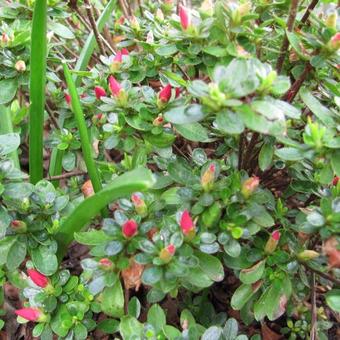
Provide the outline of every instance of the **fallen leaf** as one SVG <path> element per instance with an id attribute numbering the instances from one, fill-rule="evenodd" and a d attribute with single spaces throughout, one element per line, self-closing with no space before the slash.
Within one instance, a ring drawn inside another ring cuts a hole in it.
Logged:
<path id="1" fill-rule="evenodd" d="M 262 340 L 278 340 L 283 339 L 282 335 L 278 334 L 270 329 L 263 321 L 261 324 L 261 328 Z"/>
<path id="2" fill-rule="evenodd" d="M 135 291 L 138 291 L 141 284 L 141 277 L 144 269 L 144 265 L 139 264 L 134 261 L 134 258 L 130 258 L 130 266 L 122 271 L 121 273 L 124 283 L 125 290 L 126 289 L 135 289 Z"/>

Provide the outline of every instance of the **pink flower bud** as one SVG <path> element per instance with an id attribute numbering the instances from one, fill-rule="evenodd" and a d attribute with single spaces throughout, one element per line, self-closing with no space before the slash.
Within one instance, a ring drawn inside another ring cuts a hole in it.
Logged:
<path id="1" fill-rule="evenodd" d="M 216 169 L 215 164 L 211 163 L 208 168 L 204 173 L 201 178 L 201 184 L 205 192 L 211 190 L 215 179 L 215 175 Z"/>
<path id="2" fill-rule="evenodd" d="M 8 43 L 10 39 L 8 35 L 4 32 L 3 31 L 1 38 L 1 42 L 6 43 Z"/>
<path id="3" fill-rule="evenodd" d="M 44 275 L 37 271 L 33 269 L 28 269 L 27 272 L 31 280 L 38 286 L 42 288 L 45 288 L 49 283 L 49 279 Z"/>
<path id="4" fill-rule="evenodd" d="M 44 321 L 45 318 L 46 320 L 46 316 L 40 309 L 36 308 L 29 307 L 27 308 L 23 308 L 15 311 L 15 314 L 29 321 Z"/>
<path id="5" fill-rule="evenodd" d="M 162 103 L 167 103 L 170 99 L 171 98 L 171 94 L 172 88 L 170 84 L 168 84 L 160 91 L 158 96 L 159 96 L 160 101 L 164 102 Z"/>
<path id="6" fill-rule="evenodd" d="M 145 216 L 147 213 L 147 207 L 144 200 L 138 195 L 137 194 L 133 194 L 131 197 L 131 199 L 134 205 L 136 211 L 138 215 Z"/>
<path id="7" fill-rule="evenodd" d="M 99 86 L 95 86 L 95 88 L 94 89 L 96 98 L 99 99 L 103 96 L 106 96 L 106 92 L 104 88 Z"/>
<path id="8" fill-rule="evenodd" d="M 109 270 L 113 268 L 113 264 L 111 260 L 107 258 L 103 258 L 99 260 L 99 265 L 101 269 L 105 270 Z"/>
<path id="9" fill-rule="evenodd" d="M 129 51 L 125 48 L 124 47 L 121 51 L 117 51 L 117 52 L 113 61 L 119 63 L 123 62 L 122 61 L 123 54 L 124 55 L 129 55 Z"/>
<path id="10" fill-rule="evenodd" d="M 71 96 L 69 94 L 65 93 L 64 96 L 65 94 L 65 100 L 68 105 L 72 104 L 71 103 Z"/>
<path id="11" fill-rule="evenodd" d="M 183 6 L 180 6 L 179 11 L 179 15 L 182 28 L 186 31 L 190 24 L 190 15 L 188 11 L 188 9 Z"/>
<path id="12" fill-rule="evenodd" d="M 18 233 L 25 233 L 27 230 L 27 226 L 25 222 L 20 220 L 14 220 L 11 222 L 11 226 L 13 230 Z"/>
<path id="13" fill-rule="evenodd" d="M 114 96 L 118 96 L 122 88 L 119 82 L 112 76 L 110 76 L 109 79 L 109 87 L 111 92 Z"/>
<path id="14" fill-rule="evenodd" d="M 267 242 L 264 249 L 265 253 L 270 254 L 272 254 L 275 250 L 276 249 L 280 239 L 280 232 L 277 230 L 272 233 Z"/>
<path id="15" fill-rule="evenodd" d="M 176 248 L 173 244 L 169 244 L 168 246 L 162 249 L 159 255 L 160 259 L 166 263 L 168 263 L 174 255 L 176 250 Z"/>
<path id="16" fill-rule="evenodd" d="M 125 238 L 130 238 L 137 234 L 138 225 L 135 220 L 129 220 L 125 222 L 122 227 L 122 232 Z"/>
<path id="17" fill-rule="evenodd" d="M 117 21 L 117 22 L 119 25 L 123 25 L 125 21 L 125 17 L 123 16 L 121 16 Z"/>
<path id="18" fill-rule="evenodd" d="M 256 190 L 259 185 L 260 181 L 258 177 L 254 176 L 253 176 L 243 182 L 242 186 L 241 191 L 243 195 L 246 199 L 250 197 L 252 193 Z"/>
<path id="19" fill-rule="evenodd" d="M 195 232 L 195 226 L 189 213 L 187 210 L 184 210 L 181 217 L 180 222 L 180 226 L 182 231 L 185 236 L 189 236 L 187 235 L 192 234 Z"/>
<path id="20" fill-rule="evenodd" d="M 339 181 L 339 177 L 337 176 L 336 175 L 333 179 L 332 183 L 335 187 L 337 185 Z"/>
<path id="21" fill-rule="evenodd" d="M 332 50 L 337 51 L 340 47 L 340 32 L 338 32 L 330 39 L 329 44 L 329 46 Z"/>

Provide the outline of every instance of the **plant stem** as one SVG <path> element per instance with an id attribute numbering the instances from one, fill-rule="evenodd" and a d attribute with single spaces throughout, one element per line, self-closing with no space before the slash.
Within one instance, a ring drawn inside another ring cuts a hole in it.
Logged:
<path id="1" fill-rule="evenodd" d="M 302 265 L 307 269 L 317 274 L 321 277 L 334 283 L 337 285 L 340 285 L 340 280 L 333 277 L 326 273 L 320 271 L 311 267 L 306 263 L 302 262 Z"/>
<path id="2" fill-rule="evenodd" d="M 45 179 L 49 180 L 59 180 L 68 178 L 73 177 L 86 175 L 87 173 L 88 172 L 80 171 L 72 171 L 74 172 L 70 172 L 59 175 L 54 176 L 50 176 Z"/>
<path id="3" fill-rule="evenodd" d="M 299 91 L 303 83 L 313 68 L 311 64 L 308 62 L 305 67 L 305 68 L 298 79 L 294 82 L 288 91 L 283 95 L 281 99 L 290 103 L 291 103 Z"/>
<path id="4" fill-rule="evenodd" d="M 34 184 L 43 178 L 43 128 L 44 116 L 45 94 L 46 72 L 46 58 L 47 44 L 46 40 L 47 4 L 46 0 L 36 0 L 34 8 L 31 37 L 30 76 L 30 95 L 29 130 L 29 168 L 30 182 Z"/>
<path id="5" fill-rule="evenodd" d="M 49 171 L 50 179 L 53 177 L 52 183 L 55 187 L 59 187 L 59 182 L 57 178 L 54 178 L 62 173 L 62 161 L 64 153 L 64 150 L 59 150 L 56 146 L 52 151 L 50 161 Z"/>
<path id="6" fill-rule="evenodd" d="M 316 6 L 319 0 L 312 0 L 310 4 L 307 8 L 306 11 L 303 16 L 301 20 L 299 26 L 298 24 L 298 28 L 301 28 L 307 21 L 309 17 L 311 12 Z"/>
<path id="7" fill-rule="evenodd" d="M 316 340 L 317 330 L 317 317 L 316 302 L 316 298 L 315 279 L 315 273 L 312 273 L 311 292 L 311 300 L 312 308 L 311 312 L 312 316 L 311 322 L 310 339 L 311 340 Z"/>
<path id="8" fill-rule="evenodd" d="M 63 65 L 65 77 L 71 98 L 71 104 L 72 110 L 75 116 L 79 131 L 82 147 L 83 154 L 87 169 L 95 192 L 101 191 L 102 187 L 98 172 L 94 161 L 92 157 L 92 153 L 90 140 L 88 134 L 87 128 L 76 87 L 73 80 L 69 69 L 66 63 L 64 61 Z"/>
<path id="9" fill-rule="evenodd" d="M 280 74 L 282 70 L 283 65 L 289 45 L 289 43 L 287 35 L 285 34 L 280 51 L 280 54 L 278 58 L 276 68 L 278 73 Z M 298 4 L 299 0 L 292 0 L 291 3 L 288 19 L 287 24 L 287 30 L 288 32 L 292 32 L 294 27 L 294 24 L 297 12 Z"/>

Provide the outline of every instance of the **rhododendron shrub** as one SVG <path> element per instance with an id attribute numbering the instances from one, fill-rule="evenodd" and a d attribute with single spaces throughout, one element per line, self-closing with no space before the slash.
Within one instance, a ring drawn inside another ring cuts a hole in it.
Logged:
<path id="1" fill-rule="evenodd" d="M 0 251 L 2 307 L 0 324 L 4 337 L 16 339 L 23 333 L 28 338 L 55 339 L 117 338 L 130 339 L 279 339 L 336 339 L 340 297 L 340 103 L 339 74 L 340 56 L 339 9 L 336 1 L 227 1 L 223 0 L 185 1 L 57 1 L 36 0 L 32 1 L 7 1 L 0 9 Z"/>

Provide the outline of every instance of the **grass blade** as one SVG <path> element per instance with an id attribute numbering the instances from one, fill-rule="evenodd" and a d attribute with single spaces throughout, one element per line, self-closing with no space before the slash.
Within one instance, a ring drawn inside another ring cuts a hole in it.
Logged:
<path id="1" fill-rule="evenodd" d="M 65 253 L 69 244 L 73 241 L 75 232 L 79 232 L 87 224 L 109 203 L 117 199 L 131 194 L 137 191 L 144 191 L 150 188 L 154 184 L 154 179 L 150 170 L 143 168 L 139 168 L 129 172 L 128 172 L 116 178 L 108 185 L 103 189 L 94 195 L 87 198 L 75 208 L 71 214 L 63 221 L 57 234 L 56 239 L 58 243 L 58 257 L 60 261 Z"/>
<path id="2" fill-rule="evenodd" d="M 44 116 L 45 94 L 46 72 L 46 66 L 47 50 L 46 43 L 47 1 L 45 0 L 36 0 L 35 3 L 32 23 L 31 40 L 30 73 L 30 101 L 29 124 L 29 168 L 30 182 L 34 184 L 43 178 L 43 124 Z"/>
<path id="3" fill-rule="evenodd" d="M 81 71 L 86 70 L 86 68 L 97 43 L 93 31 L 88 37 L 80 54 L 77 62 L 74 69 L 76 71 Z M 104 27 L 106 23 L 110 18 L 115 5 L 116 5 L 116 0 L 110 0 L 104 9 L 97 21 L 96 24 L 99 33 Z M 74 75 L 74 80 L 77 87 L 80 83 L 81 79 L 78 75 Z"/>
<path id="4" fill-rule="evenodd" d="M 0 105 L 0 134 L 4 134 L 11 133 L 13 132 L 13 128 L 10 110 L 10 108 L 3 105 Z M 9 157 L 13 162 L 15 167 L 20 170 L 20 164 L 17 151 L 13 151 L 10 155 L 9 153 Z"/>
<path id="5" fill-rule="evenodd" d="M 52 149 L 52 151 L 50 160 L 49 175 L 50 176 L 56 176 L 61 175 L 62 171 L 62 161 L 64 153 L 64 150 L 60 150 L 56 147 Z M 53 180 L 52 183 L 55 186 L 53 187 L 58 187 L 59 185 L 59 180 Z"/>
<path id="6" fill-rule="evenodd" d="M 92 157 L 92 153 L 90 140 L 88 135 L 87 128 L 79 98 L 74 81 L 73 80 L 69 69 L 65 61 L 63 64 L 65 77 L 71 99 L 71 104 L 72 110 L 75 116 L 78 127 L 79 132 L 82 146 L 83 155 L 88 172 L 95 192 L 98 192 L 102 187 L 98 172 L 94 161 Z"/>

